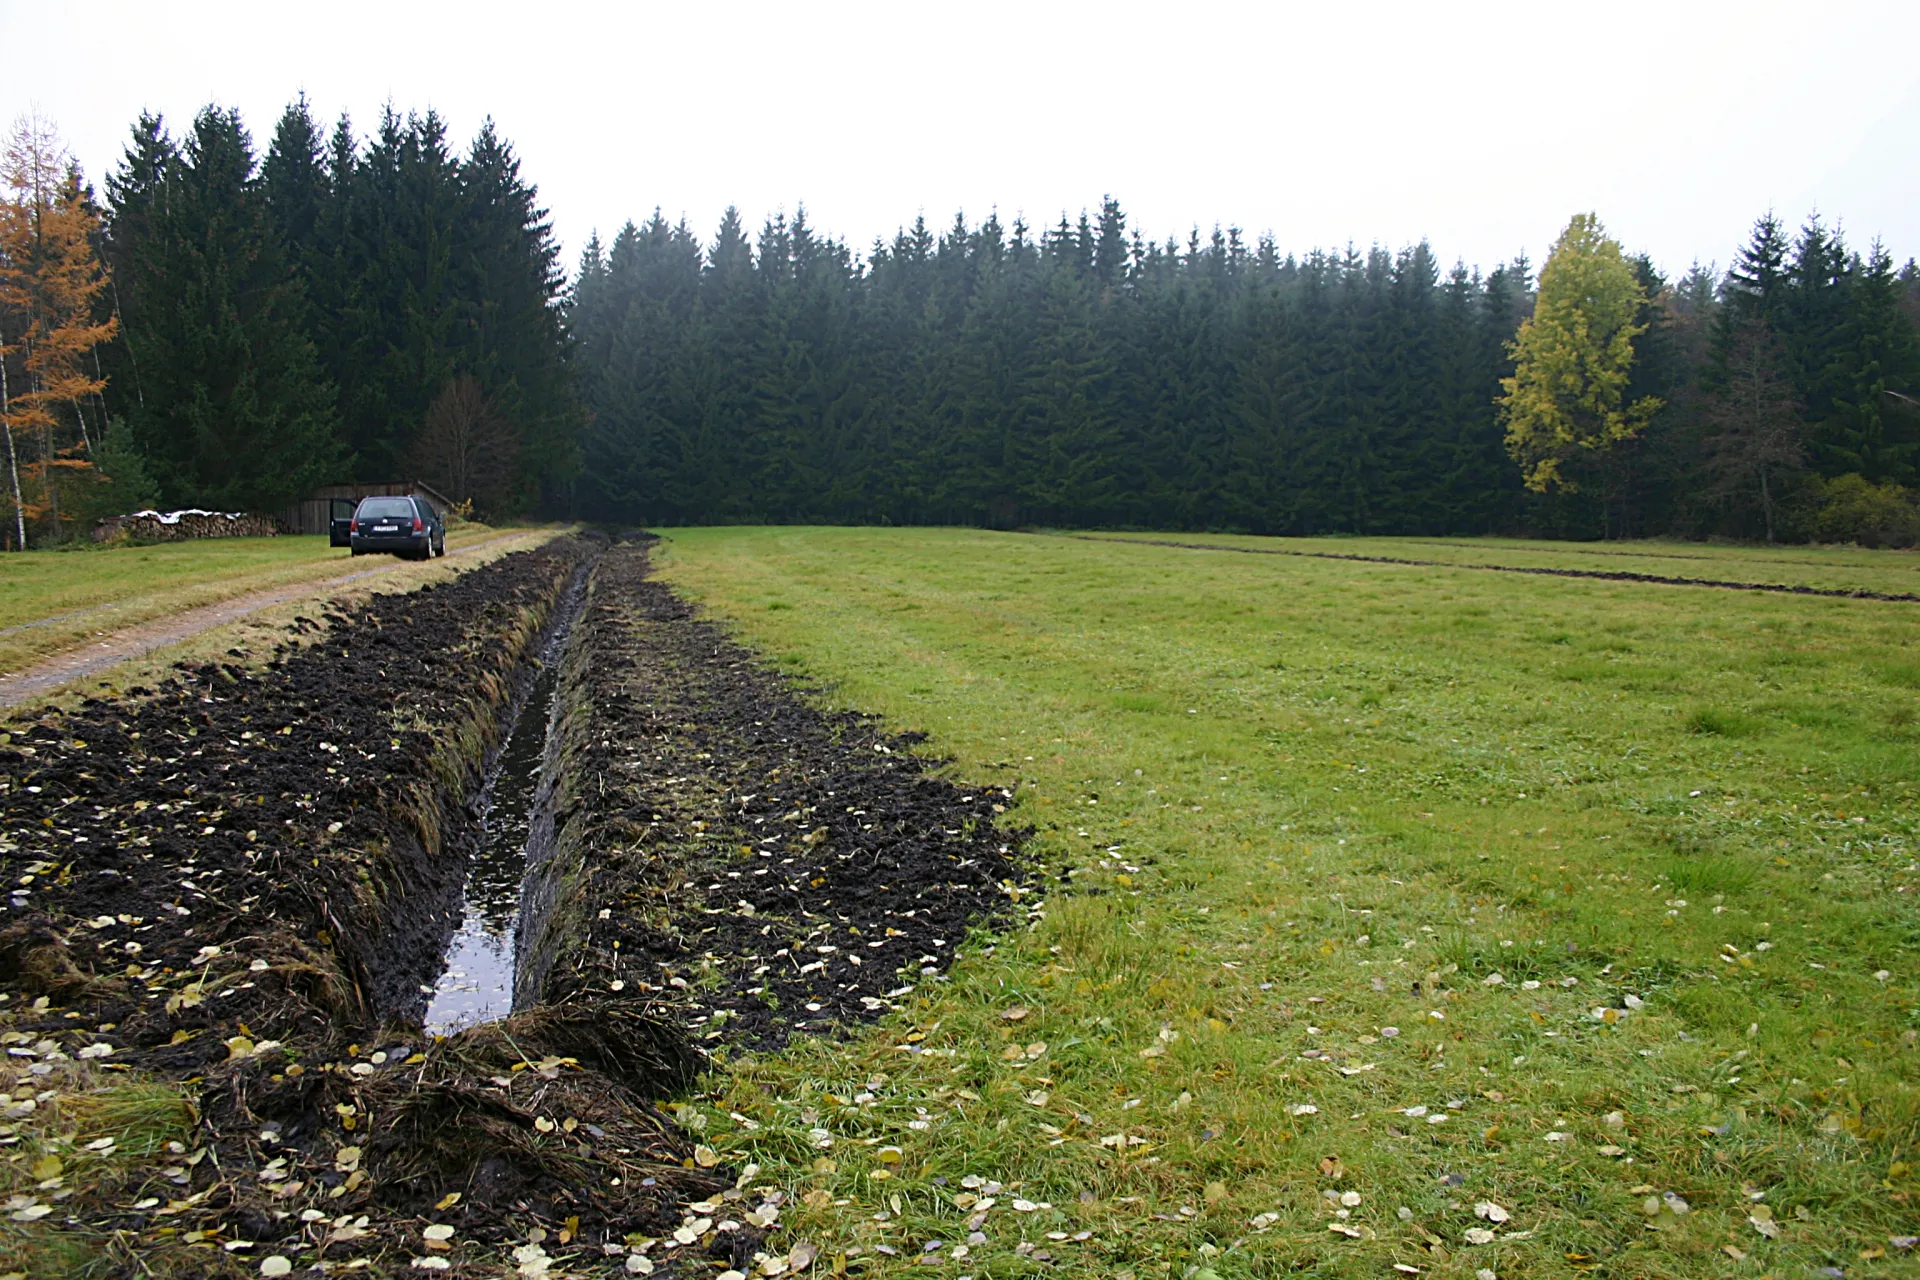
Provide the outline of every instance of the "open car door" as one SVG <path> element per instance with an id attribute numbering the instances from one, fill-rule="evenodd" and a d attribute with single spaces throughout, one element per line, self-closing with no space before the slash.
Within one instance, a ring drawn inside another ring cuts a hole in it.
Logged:
<path id="1" fill-rule="evenodd" d="M 330 500 L 329 535 L 329 547 L 350 547 L 350 524 L 357 505 L 356 500 L 336 498 Z"/>

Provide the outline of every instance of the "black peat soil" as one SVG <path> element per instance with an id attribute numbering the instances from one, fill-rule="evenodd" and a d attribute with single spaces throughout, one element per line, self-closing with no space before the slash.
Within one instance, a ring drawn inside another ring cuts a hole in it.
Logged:
<path id="1" fill-rule="evenodd" d="M 410 1271 L 414 1254 L 451 1261 L 453 1275 L 503 1275 L 508 1244 L 571 1273 L 626 1273 L 626 1254 L 644 1247 L 663 1279 L 726 1261 L 749 1270 L 782 1197 L 717 1164 L 653 1104 L 691 1085 L 717 1048 L 773 1050 L 795 1035 L 843 1035 L 943 973 L 974 929 L 1004 920 L 1021 893 L 1020 832 L 996 825 L 1010 794 L 954 784 L 867 717 L 826 711 L 650 577 L 645 535 L 614 544 L 569 537 L 417 591 L 301 622 L 265 664 L 184 666 L 160 687 L 0 730 L 0 856 L 11 890 L 0 912 L 0 1039 L 12 1047 L 0 1086 L 42 1083 L 76 1065 L 182 1082 L 197 1093 L 198 1147 L 69 1199 L 53 1224 L 139 1243 L 129 1274 L 251 1275 L 271 1252 L 309 1268 Z M 418 1017 L 456 919 L 478 821 L 471 807 L 557 600 L 588 566 L 587 602 L 564 649 L 545 873 L 529 877 L 516 1014 L 444 1039 L 421 1035 Z M 421 1255 L 426 1222 L 456 1226 L 456 1246 Z"/>
<path id="2" fill-rule="evenodd" d="M 403 985 L 432 980 L 464 872 L 460 795 L 480 775 L 496 714 L 510 701 L 522 652 L 584 552 L 578 540 L 563 540 L 408 594 L 379 595 L 318 625 L 307 619 L 261 668 L 230 663 L 183 666 L 157 689 L 128 701 L 89 700 L 73 711 L 11 725 L 0 737 L 0 848 L 12 897 L 0 907 L 0 987 L 66 1002 L 89 1022 L 113 1022 L 114 1059 L 182 1077 L 228 1058 L 226 1044 L 244 1021 L 255 1040 L 372 1026 L 411 997 Z"/>
<path id="3" fill-rule="evenodd" d="M 651 1221 L 671 1226 L 680 1204 L 728 1184 L 691 1163 L 692 1144 L 631 1085 L 692 1077 L 694 1055 L 644 1020 L 585 1027 L 542 1013 L 443 1042 L 421 1036 L 417 1018 L 453 928 L 478 824 L 472 801 L 556 602 L 600 546 L 566 537 L 408 594 L 382 595 L 316 623 L 305 618 L 262 666 L 184 665 L 158 688 L 7 726 L 0 738 L 0 857 L 11 891 L 0 911 L 0 1038 L 11 1048 L 0 1086 L 71 1079 L 73 1064 L 186 1084 L 200 1117 L 195 1148 L 66 1201 L 66 1227 L 134 1239 L 161 1274 L 251 1274 L 270 1252 L 333 1265 L 387 1265 L 450 1192 L 459 1208 L 434 1214 L 472 1242 L 526 1240 L 526 1222 L 584 1220 L 605 1235 Z M 224 1253 L 227 1238 L 255 1241 L 251 1254 Z M 195 1235 L 192 1258 L 159 1263 Z"/>
<path id="4" fill-rule="evenodd" d="M 560 844 L 590 850 L 577 884 L 555 905 L 545 967 L 530 973 L 547 1005 L 596 1007 L 640 994 L 705 1047 L 772 1050 L 796 1035 L 835 1035 L 884 1015 L 921 982 L 939 980 L 975 926 L 990 926 L 1010 913 L 1025 876 L 1017 849 L 1027 833 L 996 825 L 1013 798 L 1003 789 L 964 786 L 935 775 L 939 763 L 913 754 L 919 736 L 887 734 L 871 717 L 821 710 L 793 680 L 771 669 L 650 575 L 647 540 L 618 544 L 597 564 L 563 678 L 565 706 Z"/>

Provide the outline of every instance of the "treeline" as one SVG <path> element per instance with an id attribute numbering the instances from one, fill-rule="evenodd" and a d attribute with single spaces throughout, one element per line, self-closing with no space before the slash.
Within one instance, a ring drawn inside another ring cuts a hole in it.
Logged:
<path id="1" fill-rule="evenodd" d="M 569 474 L 575 420 L 557 303 L 565 282 L 546 217 L 509 146 L 487 122 L 463 155 L 453 153 L 438 115 L 400 117 L 388 108 L 363 144 L 344 117 L 326 137 L 301 99 L 286 110 L 261 161 L 237 112 L 208 107 L 176 141 L 157 117 L 142 116 L 122 164 L 107 180 L 106 252 L 122 331 L 109 356 L 109 402 L 169 503 L 270 509 L 330 480 L 424 478 L 497 511 L 522 511 Z"/>
<path id="2" fill-rule="evenodd" d="M 1498 400 L 1515 371 L 1510 343 L 1539 300 L 1525 259 L 1485 272 L 1442 267 L 1428 247 L 1290 256 L 1232 230 L 1160 245 L 1142 239 L 1110 198 L 1097 214 L 1039 232 L 992 218 L 935 235 L 921 222 L 861 257 L 795 219 L 771 218 L 752 240 L 730 210 L 710 245 L 659 216 L 585 249 L 568 312 L 581 391 L 590 409 L 577 501 L 594 518 L 663 522 L 800 521 L 1234 528 L 1267 533 L 1539 533 L 1560 536 L 1825 536 L 1900 541 L 1910 515 L 1920 371 L 1913 357 L 1914 270 L 1897 275 L 1883 250 L 1856 255 L 1815 220 L 1793 244 L 1766 218 L 1724 282 L 1699 266 L 1670 282 L 1644 257 L 1630 258 L 1633 330 L 1623 369 L 1627 401 L 1657 408 L 1624 435 L 1576 452 L 1538 491 L 1523 483 Z M 1735 375 L 1752 343 L 1755 308 L 1778 333 L 1778 380 L 1793 392 L 1791 430 L 1755 449 Z"/>
<path id="3" fill-rule="evenodd" d="M 512 514 L 565 503 L 581 416 L 567 364 L 562 305 L 566 282 L 548 222 L 510 147 L 488 122 L 463 154 L 453 152 L 439 117 L 383 113 L 370 138 L 359 139 L 344 116 L 327 135 L 301 99 L 285 110 L 262 157 L 237 112 L 206 107 L 176 139 L 158 117 L 142 115 L 100 202 L 45 121 L 21 121 L 8 152 L 9 198 L 0 214 L 0 368 L 14 393 L 6 414 L 13 518 L 8 543 L 48 543 L 83 535 L 90 516 L 150 503 L 272 512 L 327 482 L 423 478 L 485 513 Z"/>
<path id="4" fill-rule="evenodd" d="M 1507 342 L 1530 301 L 1524 261 L 1482 274 L 1443 270 L 1427 248 L 1289 257 L 1231 231 L 1164 246 L 1129 232 L 1118 204 L 1107 200 L 1098 215 L 1034 234 L 1020 222 L 955 223 L 938 237 L 921 222 L 861 260 L 796 217 L 768 221 L 753 242 L 730 211 L 710 247 L 659 217 L 587 248 L 569 311 L 581 388 L 591 410 L 578 500 L 591 517 L 672 522 L 708 520 L 1244 527 L 1259 531 L 1495 529 L 1510 521 L 1520 487 L 1491 410 Z"/>
<path id="5" fill-rule="evenodd" d="M 913 226 L 864 252 L 779 215 L 752 233 L 730 209 L 710 242 L 658 215 L 588 245 L 570 282 L 534 188 L 490 123 L 458 154 L 438 116 L 385 113 L 365 139 L 344 119 L 325 131 L 301 99 L 285 110 L 262 156 L 236 112 L 207 107 L 179 137 L 145 115 L 99 197 L 42 120 L 21 121 L 7 147 L 0 213 L 0 417 L 4 420 L 13 547 L 83 536 L 92 516 L 149 504 L 271 511 L 329 481 L 422 478 L 486 515 L 553 514 L 627 523 L 768 522 L 1024 524 L 1235 529 L 1267 533 L 1526 533 L 1570 537 L 1672 535 L 1910 543 L 1920 538 L 1920 272 L 1809 220 L 1797 233 L 1763 217 L 1725 275 L 1697 266 L 1673 280 L 1611 240 L 1590 214 L 1574 218 L 1537 277 L 1524 257 L 1486 271 L 1443 263 L 1428 246 L 1293 254 L 1232 229 L 1156 243 L 1130 227 L 1117 201 L 1038 231 L 1019 220 Z"/>

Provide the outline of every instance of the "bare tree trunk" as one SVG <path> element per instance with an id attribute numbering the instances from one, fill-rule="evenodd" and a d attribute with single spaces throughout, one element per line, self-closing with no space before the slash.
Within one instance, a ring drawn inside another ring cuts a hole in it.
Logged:
<path id="1" fill-rule="evenodd" d="M 52 464 L 54 456 L 50 425 L 43 425 L 41 431 L 41 451 L 42 481 L 46 491 L 53 538 L 57 543 L 60 533 L 60 516 L 57 491 Z M 37 374 L 31 381 L 35 391 L 41 390 Z M 43 424 L 50 420 L 51 415 L 44 415 Z"/>
<path id="2" fill-rule="evenodd" d="M 24 505 L 20 484 L 16 452 L 10 422 L 6 420 L 10 412 L 6 378 L 3 335 L 0 335 L 0 433 L 5 433 L 11 484 L 11 494 L 15 509 L 15 520 L 17 539 L 16 550 L 22 551 L 26 550 L 26 533 L 24 521 Z"/>
<path id="3" fill-rule="evenodd" d="M 94 451 L 94 444 L 89 432 L 80 400 L 76 398 L 70 402 L 75 410 L 79 423 L 82 447 L 90 458 Z"/>
<path id="4" fill-rule="evenodd" d="M 138 372 L 137 354 L 130 336 L 128 336 L 125 344 L 133 377 L 137 403 L 144 409 L 144 396 Z M 122 316 L 116 281 L 113 275 L 108 273 L 108 286 L 113 298 L 113 314 L 122 335 L 128 333 Z M 99 368 L 96 348 L 96 367 L 97 373 Z"/>
<path id="5" fill-rule="evenodd" d="M 101 427 L 101 442 L 104 444 L 109 422 L 109 413 L 102 391 L 94 391 L 93 396 L 97 405 Z M 96 368 L 96 379 L 104 386 L 107 380 L 100 360 L 99 346 L 95 346 L 91 352 Z"/>

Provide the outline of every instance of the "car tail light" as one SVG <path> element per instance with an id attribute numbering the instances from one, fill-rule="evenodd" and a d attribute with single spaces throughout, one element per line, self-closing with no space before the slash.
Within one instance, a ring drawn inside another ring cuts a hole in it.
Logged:
<path id="1" fill-rule="evenodd" d="M 357 519 L 349 521 L 349 533 L 359 533 L 359 528 Z"/>
<path id="2" fill-rule="evenodd" d="M 413 519 L 412 528 L 415 533 L 423 532 L 424 526 L 421 518 L 417 516 Z"/>

